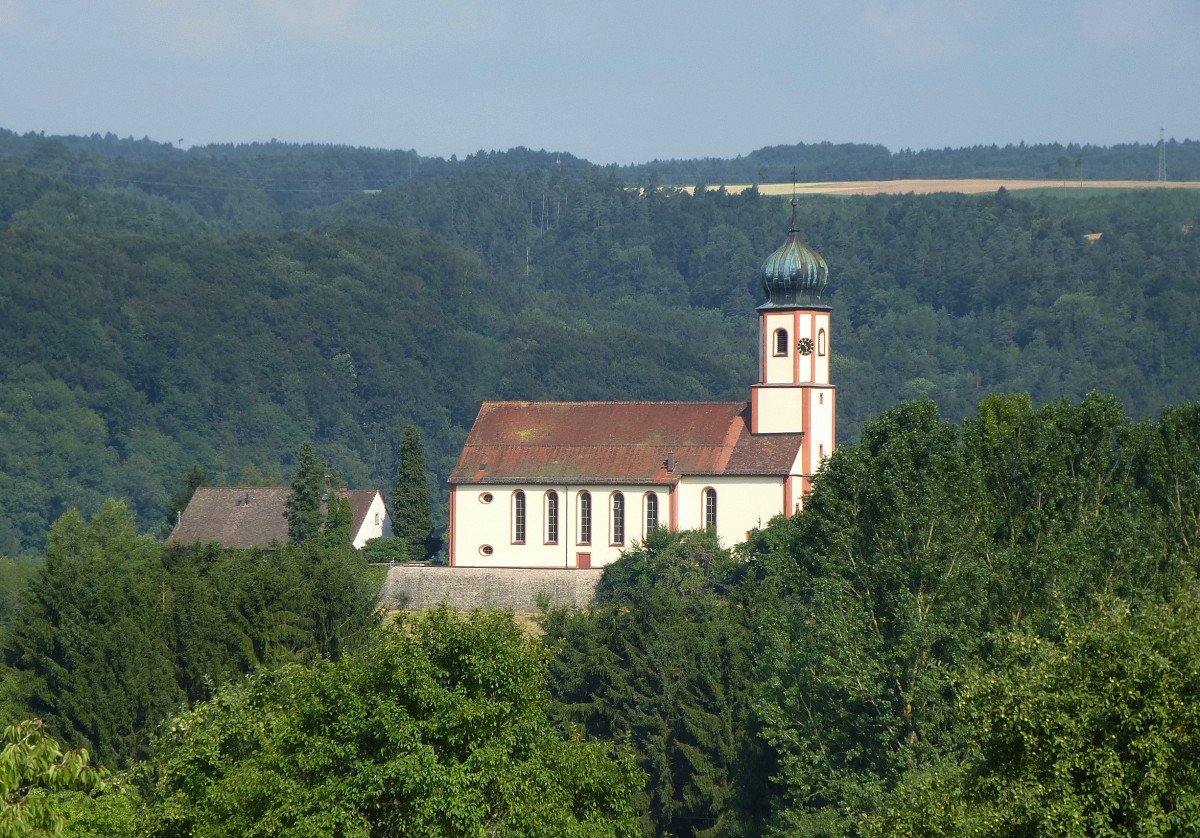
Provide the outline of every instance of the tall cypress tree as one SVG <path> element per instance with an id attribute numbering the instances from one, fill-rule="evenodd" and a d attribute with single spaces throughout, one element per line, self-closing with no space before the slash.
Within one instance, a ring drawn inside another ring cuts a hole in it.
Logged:
<path id="1" fill-rule="evenodd" d="M 319 534 L 322 522 L 321 511 L 321 499 L 324 472 L 317 459 L 311 442 L 305 440 L 298 452 L 298 462 L 291 486 L 292 491 L 285 504 L 285 515 L 288 521 L 289 536 L 293 543 L 306 543 L 316 538 Z"/>
<path id="2" fill-rule="evenodd" d="M 397 481 L 393 496 L 393 534 L 406 540 L 413 555 L 424 560 L 432 551 L 432 526 L 424 450 L 419 433 L 413 425 L 405 427 L 402 437 Z"/>

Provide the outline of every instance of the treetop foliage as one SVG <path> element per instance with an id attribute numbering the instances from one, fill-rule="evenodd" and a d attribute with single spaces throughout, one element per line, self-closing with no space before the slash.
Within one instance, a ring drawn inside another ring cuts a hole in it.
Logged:
<path id="1" fill-rule="evenodd" d="M 54 797 L 46 793 L 70 789 L 90 789 L 103 782 L 106 772 L 92 767 L 86 750 L 63 751 L 59 743 L 45 734 L 44 724 L 33 718 L 5 728 L 3 732 L 4 747 L 0 752 L 0 838 L 25 838 L 29 836 L 58 834 L 64 826 L 64 818 Z"/>
<path id="2" fill-rule="evenodd" d="M 1200 531 L 1196 404 L 1172 406 L 1157 420 L 1132 421 L 1112 395 L 1035 406 L 1027 395 L 992 395 L 961 425 L 946 419 L 929 398 L 905 402 L 866 424 L 859 443 L 840 446 L 818 475 L 804 512 L 776 519 L 733 550 L 706 532 L 655 531 L 606 569 L 593 603 L 582 609 L 549 609 L 540 639 L 525 636 L 508 614 L 431 611 L 376 635 L 375 586 L 365 579 L 362 559 L 343 545 L 291 545 L 273 553 L 221 550 L 217 545 L 164 548 L 136 532 L 128 512 L 114 501 L 92 519 L 66 514 L 49 537 L 47 556 L 6 639 L 6 699 L 18 719 L 42 712 L 48 731 L 113 767 L 128 766 L 146 782 L 91 797 L 46 797 L 83 835 L 479 832 L 733 836 L 812 835 L 1185 835 L 1195 831 L 1200 646 L 1191 641 L 1200 597 L 1194 550 Z M 157 740 L 128 738 L 129 730 L 160 732 Z"/>
<path id="3" fill-rule="evenodd" d="M 306 440 L 300 446 L 297 456 L 297 464 L 291 485 L 291 491 L 285 503 L 285 515 L 288 521 L 288 535 L 293 543 L 304 544 L 316 539 L 321 532 L 324 522 L 322 507 L 326 501 L 332 509 L 337 510 L 337 501 L 328 494 L 325 477 L 325 470 L 317 459 L 311 442 Z"/>
<path id="4" fill-rule="evenodd" d="M 288 545 L 277 550 L 225 550 L 216 545 L 164 546 L 138 533 L 125 506 L 110 500 L 89 523 L 76 511 L 69 512 L 51 529 L 44 563 L 35 575 L 3 641 L 9 712 L 18 718 L 41 717 L 50 733 L 73 747 L 86 747 L 102 765 L 121 769 L 146 756 L 160 724 L 186 702 L 208 698 L 216 688 L 261 666 L 325 656 L 335 659 L 360 642 L 378 622 L 378 587 L 367 578 L 365 562 L 345 543 L 327 549 L 317 545 Z"/>
<path id="5" fill-rule="evenodd" d="M 638 777 L 629 762 L 612 759 L 606 746 L 562 737 L 546 720 L 545 661 L 536 642 L 524 637 L 509 616 L 498 612 L 458 615 L 443 607 L 385 631 L 374 645 L 339 662 L 287 667 L 223 689 L 213 700 L 174 720 L 155 763 L 149 835 L 416 835 L 637 835 L 630 796 Z"/>
<path id="6" fill-rule="evenodd" d="M 1200 419 L 1195 404 L 1169 408 L 1159 420 L 1130 421 L 1115 398 L 1094 392 L 1075 404 L 1063 400 L 1035 408 L 1027 395 L 992 395 L 961 426 L 946 420 L 929 398 L 906 402 L 867 423 L 859 443 L 840 446 L 817 477 L 803 513 L 775 519 L 734 552 L 703 533 L 656 532 L 606 569 L 591 607 L 547 613 L 555 717 L 631 747 L 648 778 L 641 799 L 648 832 L 659 835 L 1186 835 L 1194 829 L 1193 744 L 1200 733 L 1192 706 L 1200 696 L 1193 645 L 1181 640 L 1199 595 L 1194 557 L 1200 487 L 1191 471 Z"/>

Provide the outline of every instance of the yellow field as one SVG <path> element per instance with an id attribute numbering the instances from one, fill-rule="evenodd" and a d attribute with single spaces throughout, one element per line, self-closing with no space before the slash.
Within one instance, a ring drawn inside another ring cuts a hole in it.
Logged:
<path id="1" fill-rule="evenodd" d="M 948 192 L 972 194 L 994 192 L 1003 187 L 1008 190 L 1055 188 L 1107 188 L 1145 189 L 1150 188 L 1200 188 L 1200 182 L 1176 182 L 1105 180 L 1066 181 L 1065 186 L 1061 179 L 1039 180 L 968 179 L 909 179 L 889 181 L 865 181 L 797 183 L 795 187 L 797 194 L 866 195 L 881 194 L 925 194 Z M 789 183 L 758 184 L 759 193 L 769 195 L 790 195 L 794 186 Z M 725 185 L 726 192 L 737 193 L 749 188 L 749 184 Z M 681 187 L 690 191 L 692 187 Z"/>

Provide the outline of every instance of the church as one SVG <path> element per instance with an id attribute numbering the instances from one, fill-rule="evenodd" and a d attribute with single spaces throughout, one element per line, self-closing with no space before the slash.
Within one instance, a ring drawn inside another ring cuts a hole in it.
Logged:
<path id="1" fill-rule="evenodd" d="M 833 452 L 836 435 L 836 390 L 830 382 L 830 308 L 824 301 L 829 275 L 824 259 L 800 240 L 794 196 L 787 240 L 761 264 L 761 282 L 767 300 L 759 306 L 758 377 L 745 402 L 484 402 L 450 478 L 449 562 L 452 566 L 511 568 L 585 568 L 606 566 L 657 526 L 679 529 L 713 528 L 726 546 L 745 540 L 749 532 L 778 514 L 799 511 L 820 463 Z"/>

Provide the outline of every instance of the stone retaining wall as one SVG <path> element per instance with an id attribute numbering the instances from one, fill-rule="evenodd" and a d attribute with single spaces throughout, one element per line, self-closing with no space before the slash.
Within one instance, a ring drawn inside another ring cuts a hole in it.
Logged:
<path id="1" fill-rule="evenodd" d="M 591 602 L 603 569 L 538 569 L 462 568 L 397 564 L 390 567 L 382 592 L 382 605 L 391 610 L 420 610 L 436 607 L 444 601 L 453 609 L 500 608 L 516 612 L 531 612 L 537 610 L 536 600 L 539 593 L 546 594 L 552 604 L 562 606 L 582 606 Z"/>

